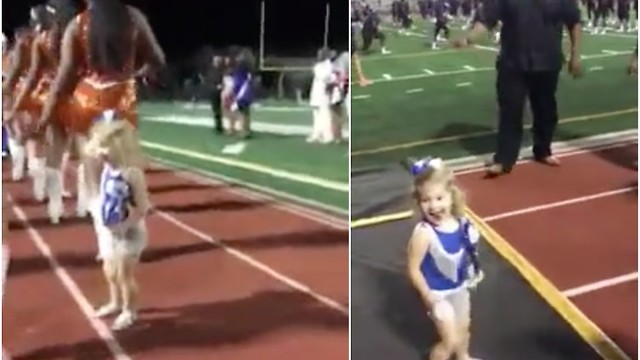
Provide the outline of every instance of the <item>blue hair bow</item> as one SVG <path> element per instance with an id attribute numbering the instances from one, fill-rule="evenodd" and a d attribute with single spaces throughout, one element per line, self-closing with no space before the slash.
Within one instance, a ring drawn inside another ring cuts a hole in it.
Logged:
<path id="1" fill-rule="evenodd" d="M 413 176 L 417 176 L 429 170 L 438 169 L 442 168 L 443 162 L 441 158 L 427 157 L 426 158 L 416 161 L 411 164 L 410 170 Z"/>

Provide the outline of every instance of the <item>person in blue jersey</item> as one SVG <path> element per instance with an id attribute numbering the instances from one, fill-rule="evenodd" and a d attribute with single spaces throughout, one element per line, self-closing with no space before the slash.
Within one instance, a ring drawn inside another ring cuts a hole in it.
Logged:
<path id="1" fill-rule="evenodd" d="M 111 327 L 115 330 L 120 330 L 131 326 L 137 318 L 138 287 L 134 274 L 141 255 L 148 241 L 145 219 L 151 208 L 143 169 L 144 163 L 142 151 L 134 127 L 128 122 L 114 117 L 112 113 L 105 114 L 104 118 L 93 125 L 90 131 L 90 137 L 85 150 L 90 157 L 99 159 L 103 165 L 99 187 L 99 205 L 92 209 L 98 237 L 99 256 L 103 263 L 103 269 L 109 292 L 109 301 L 96 310 L 96 316 L 101 317 L 120 312 Z"/>
<path id="2" fill-rule="evenodd" d="M 250 116 L 250 111 L 254 96 L 253 81 L 253 71 L 254 61 L 253 56 L 247 48 L 240 51 L 235 59 L 235 65 L 230 75 L 232 81 L 231 92 L 229 100 L 229 109 L 230 131 L 233 135 L 239 127 L 240 133 L 240 137 L 245 139 L 251 137 Z"/>
<path id="3" fill-rule="evenodd" d="M 458 360 L 470 360 L 469 347 L 471 312 L 470 291 L 483 277 L 478 260 L 477 249 L 479 234 L 465 216 L 465 202 L 463 194 L 456 185 L 453 172 L 439 159 L 426 158 L 410 165 L 413 178 L 413 195 L 422 219 L 415 227 L 407 248 L 407 265 L 408 277 L 420 296 L 434 324 L 441 340 L 430 349 L 429 360 L 446 360 L 455 355 Z"/>

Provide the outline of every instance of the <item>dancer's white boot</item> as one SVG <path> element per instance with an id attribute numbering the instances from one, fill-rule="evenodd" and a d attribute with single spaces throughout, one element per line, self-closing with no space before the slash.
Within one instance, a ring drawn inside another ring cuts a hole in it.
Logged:
<path id="1" fill-rule="evenodd" d="M 64 214 L 63 195 L 63 184 L 62 179 L 63 177 L 61 169 L 50 168 L 46 168 L 46 186 L 48 201 L 48 208 L 47 206 L 48 213 L 51 223 L 55 224 L 59 223 L 60 219 Z"/>
<path id="2" fill-rule="evenodd" d="M 77 176 L 77 202 L 76 213 L 78 217 L 86 217 L 89 210 L 89 193 L 87 187 L 86 177 L 84 164 L 78 165 L 76 174 Z"/>
<path id="3" fill-rule="evenodd" d="M 36 157 L 31 160 L 29 165 L 33 183 L 33 192 L 34 198 L 38 201 L 42 201 L 45 199 L 46 191 L 47 179 L 46 162 L 45 158 Z"/>
<path id="4" fill-rule="evenodd" d="M 19 181 L 23 179 L 25 170 L 26 155 L 26 151 L 25 146 L 14 139 L 8 138 L 8 143 L 12 161 L 12 181 Z"/>

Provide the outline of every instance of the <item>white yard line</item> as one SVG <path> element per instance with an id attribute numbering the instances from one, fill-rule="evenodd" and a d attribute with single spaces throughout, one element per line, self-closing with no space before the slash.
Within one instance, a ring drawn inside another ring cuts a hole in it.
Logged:
<path id="1" fill-rule="evenodd" d="M 367 99 L 371 97 L 371 95 L 354 95 L 356 96 L 352 96 L 353 101 L 354 100 L 358 100 Z"/>
<path id="2" fill-rule="evenodd" d="M 464 83 L 460 83 L 456 84 L 456 87 L 467 87 L 472 85 L 472 83 L 470 82 L 462 82 Z"/>
<path id="3" fill-rule="evenodd" d="M 427 74 L 431 75 L 435 74 L 435 72 L 429 69 L 425 69 L 427 68 L 423 69 L 423 72 Z"/>
<path id="4" fill-rule="evenodd" d="M 423 91 L 423 89 L 421 88 L 418 88 L 414 89 L 410 89 L 405 91 L 407 94 L 418 93 Z"/>
<path id="5" fill-rule="evenodd" d="M 456 70 L 440 72 L 430 73 L 416 74 L 400 76 L 396 76 L 390 79 L 385 77 L 377 79 L 372 80 L 372 84 L 376 84 L 385 82 L 396 81 L 411 80 L 425 78 L 445 76 L 451 76 L 455 75 L 468 74 L 480 72 L 495 71 L 495 67 L 482 67 L 471 70 L 463 69 L 465 70 Z M 580 57 L 584 60 L 588 60 L 606 58 L 619 56 L 623 55 L 627 55 L 633 53 L 630 51 L 621 52 L 614 54 L 602 54 L 584 55 Z"/>

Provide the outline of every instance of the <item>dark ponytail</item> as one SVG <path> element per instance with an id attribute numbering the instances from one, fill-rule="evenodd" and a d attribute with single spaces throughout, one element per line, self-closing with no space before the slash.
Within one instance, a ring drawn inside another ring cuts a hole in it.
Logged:
<path id="1" fill-rule="evenodd" d="M 124 70 L 124 66 L 130 57 L 133 50 L 133 40 L 132 33 L 134 25 L 129 13 L 128 7 L 119 0 L 89 0 L 88 10 L 90 19 L 89 22 L 89 52 L 90 66 L 100 72 L 120 72 Z"/>

